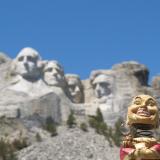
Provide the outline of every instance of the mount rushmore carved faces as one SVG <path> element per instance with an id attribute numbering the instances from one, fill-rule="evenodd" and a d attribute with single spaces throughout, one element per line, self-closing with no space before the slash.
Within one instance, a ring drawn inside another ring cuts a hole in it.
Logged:
<path id="1" fill-rule="evenodd" d="M 114 74 L 109 71 L 105 71 L 101 70 L 103 71 L 96 71 L 92 72 L 90 78 L 90 82 L 94 92 L 95 96 L 95 97 L 93 100 L 93 106 L 95 109 L 98 108 L 100 109 L 104 118 L 104 121 L 109 125 L 113 124 L 114 120 L 115 122 L 115 117 L 117 114 L 116 107 L 114 101 L 115 96 L 114 89 Z"/>
<path id="2" fill-rule="evenodd" d="M 47 85 L 51 86 L 62 87 L 62 89 L 65 85 L 64 71 L 61 65 L 56 61 L 48 61 L 45 66 L 44 69 L 44 73 L 43 77 L 44 75 L 44 80 Z"/>
<path id="3" fill-rule="evenodd" d="M 96 76 L 95 76 L 93 80 L 92 81 L 92 85 L 94 90 L 95 96 L 99 99 L 109 96 L 112 92 L 112 85 L 113 81 L 112 77 L 109 76 L 105 74 L 100 74 Z"/>
<path id="4" fill-rule="evenodd" d="M 24 48 L 20 51 L 15 60 L 16 74 L 17 74 L 30 81 L 34 80 L 38 79 L 40 74 L 38 66 L 38 62 L 40 59 L 39 53 L 34 49 L 32 48 L 26 47 L 28 48 Z"/>
<path id="5" fill-rule="evenodd" d="M 83 87 L 80 79 L 78 75 L 74 74 L 66 74 L 65 76 L 67 84 L 68 93 L 68 97 L 70 98 L 73 103 L 83 103 L 84 99 L 83 91 Z"/>
<path id="6" fill-rule="evenodd" d="M 28 96 L 32 96 L 32 97 L 45 94 L 49 92 L 50 92 L 48 87 L 44 82 L 42 79 L 41 75 L 43 64 L 40 58 L 39 54 L 35 49 L 27 47 L 22 49 L 14 60 L 11 67 L 12 76 L 12 80 L 10 85 L 7 88 L 7 89 L 16 91 L 17 92 L 22 92 L 28 95 Z M 43 89 L 41 90 L 39 89 L 43 87 Z"/>

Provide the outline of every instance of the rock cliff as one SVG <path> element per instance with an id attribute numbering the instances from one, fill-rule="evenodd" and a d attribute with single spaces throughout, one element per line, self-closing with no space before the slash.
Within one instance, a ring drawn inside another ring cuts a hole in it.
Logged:
<path id="1" fill-rule="evenodd" d="M 96 111 L 99 107 L 104 119 L 108 126 L 109 127 L 113 127 L 119 118 L 125 119 L 127 109 L 133 97 L 138 94 L 148 94 L 154 96 L 160 103 L 160 93 L 159 76 L 154 78 L 151 87 L 148 83 L 149 69 L 144 65 L 134 61 L 129 61 L 116 64 L 110 69 L 104 69 L 92 71 L 88 79 L 84 80 L 80 80 L 79 76 L 75 74 L 66 74 L 63 68 L 58 62 L 53 60 L 51 61 L 41 59 L 38 51 L 28 47 L 21 50 L 15 59 L 12 59 L 2 53 L 0 55 L 0 70 L 1 74 L 0 79 L 0 86 L 1 90 L 0 95 L 0 137 L 7 138 L 8 141 L 12 141 L 17 138 L 20 133 L 22 138 L 27 138 L 28 147 L 21 151 L 17 152 L 19 160 L 59 160 L 86 160 L 91 159 L 95 160 L 118 159 L 119 149 L 114 145 L 111 147 L 108 142 L 103 136 L 99 135 L 89 128 L 89 132 L 84 132 L 77 128 L 69 129 L 65 126 L 67 120 L 72 110 L 75 115 L 78 126 L 83 122 L 88 123 L 88 117 L 92 117 L 96 115 Z M 60 126 L 56 137 L 51 138 L 49 132 L 44 129 L 47 118 L 51 118 L 55 124 Z M 36 143 L 36 134 L 40 134 L 43 142 Z"/>

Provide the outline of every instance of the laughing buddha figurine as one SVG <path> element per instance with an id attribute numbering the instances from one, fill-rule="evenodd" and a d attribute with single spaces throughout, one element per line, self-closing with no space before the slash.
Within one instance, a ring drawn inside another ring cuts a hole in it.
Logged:
<path id="1" fill-rule="evenodd" d="M 124 137 L 122 145 L 120 151 L 120 160 L 160 160 L 160 143 L 153 137 L 153 133 L 154 129 L 157 129 L 159 125 L 159 117 L 157 104 L 154 98 L 148 95 L 139 95 L 134 98 L 132 104 L 128 107 L 127 120 L 127 126 L 128 124 L 130 130 L 129 134 Z"/>

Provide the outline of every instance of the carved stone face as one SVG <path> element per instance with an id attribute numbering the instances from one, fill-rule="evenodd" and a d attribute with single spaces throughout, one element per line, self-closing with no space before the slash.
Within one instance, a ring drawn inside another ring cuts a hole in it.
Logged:
<path id="1" fill-rule="evenodd" d="M 135 97 L 131 105 L 128 109 L 127 119 L 127 123 L 130 125 L 135 124 L 146 124 L 151 125 L 156 128 L 157 127 L 159 122 L 158 109 L 157 104 L 153 97 L 152 97 L 148 95 L 140 95 Z"/>
<path id="2" fill-rule="evenodd" d="M 66 78 L 69 97 L 73 103 L 82 103 L 83 99 L 82 86 L 79 76 L 75 75 L 73 75 L 69 74 L 65 76 Z"/>
<path id="3" fill-rule="evenodd" d="M 44 68 L 44 80 L 48 85 L 52 86 L 63 87 L 65 82 L 64 77 L 64 72 L 60 64 L 56 61 L 49 61 Z"/>
<path id="4" fill-rule="evenodd" d="M 35 50 L 31 48 L 25 48 L 21 50 L 17 56 L 15 60 L 16 61 L 15 66 L 16 64 L 16 70 L 17 74 L 21 75 L 22 77 L 27 79 L 29 78 L 33 79 L 37 77 L 39 72 L 38 71 L 37 63 L 39 59 L 39 53 Z"/>
<path id="5" fill-rule="evenodd" d="M 110 77 L 104 74 L 101 74 L 96 77 L 95 78 L 92 83 L 96 97 L 99 98 L 100 98 L 110 95 L 112 91 L 112 83 L 113 83 Z"/>

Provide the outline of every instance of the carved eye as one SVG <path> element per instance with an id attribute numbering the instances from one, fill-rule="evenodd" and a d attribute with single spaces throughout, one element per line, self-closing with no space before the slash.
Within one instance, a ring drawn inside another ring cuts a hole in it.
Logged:
<path id="1" fill-rule="evenodd" d="M 24 57 L 22 56 L 18 58 L 18 61 L 23 61 Z"/>
<path id="2" fill-rule="evenodd" d="M 76 86 L 74 85 L 69 85 L 69 88 L 73 91 L 74 91 Z"/>
<path id="3" fill-rule="evenodd" d="M 154 100 L 150 99 L 150 101 L 149 99 L 147 104 L 150 106 L 155 106 L 156 104 Z"/>
<path id="4" fill-rule="evenodd" d="M 105 82 L 101 82 L 103 83 L 100 83 L 102 87 L 106 88 L 110 86 L 110 84 Z"/>
<path id="5" fill-rule="evenodd" d="M 52 72 L 52 68 L 50 67 L 51 68 L 47 68 L 45 72 Z"/>
<path id="6" fill-rule="evenodd" d="M 142 101 L 140 98 L 136 98 L 134 102 L 134 104 L 139 105 L 143 102 Z"/>
<path id="7" fill-rule="evenodd" d="M 27 56 L 27 60 L 33 62 L 35 62 L 36 61 L 34 57 L 30 56 Z"/>

